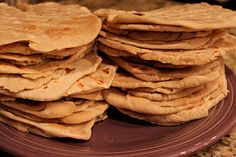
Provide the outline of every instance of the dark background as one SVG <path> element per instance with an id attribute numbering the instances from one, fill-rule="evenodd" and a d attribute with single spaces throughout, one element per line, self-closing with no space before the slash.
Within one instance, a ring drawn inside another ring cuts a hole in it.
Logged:
<path id="1" fill-rule="evenodd" d="M 232 9 L 236 10 L 236 0 L 175 0 L 178 1 L 186 3 L 191 3 L 206 2 L 211 4 L 215 4 L 222 5 L 223 7 Z M 77 3 L 75 2 L 81 3 L 82 1 L 82 5 L 85 1 L 86 3 L 88 2 L 90 3 L 94 1 L 95 4 L 99 3 L 99 1 L 102 3 L 105 2 L 105 1 L 99 0 L 54 0 L 54 1 L 61 2 L 63 2 L 62 1 L 66 3 L 70 2 Z M 53 0 L 18 0 L 18 2 L 21 2 L 36 3 L 48 1 L 53 1 Z M 17 0 L 0 0 L 0 2 L 6 2 L 10 4 L 12 4 L 16 3 Z M 116 0 L 117 2 L 118 3 L 124 1 L 130 1 L 128 0 Z M 107 4 L 108 2 L 109 1 L 111 2 L 108 3 L 112 3 L 111 1 L 113 1 L 115 0 L 107 0 L 106 1 Z M 148 4 L 149 0 L 146 0 L 146 4 Z M 163 0 L 156 0 L 157 2 L 160 1 L 165 1 Z M 170 0 L 165 0 L 168 1 L 172 1 Z"/>

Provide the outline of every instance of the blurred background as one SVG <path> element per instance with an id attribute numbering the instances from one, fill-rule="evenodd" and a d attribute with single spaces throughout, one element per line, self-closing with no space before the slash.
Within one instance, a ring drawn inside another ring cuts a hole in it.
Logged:
<path id="1" fill-rule="evenodd" d="M 236 0 L 54 0 L 55 1 L 61 3 L 69 4 L 74 3 L 78 3 L 87 6 L 89 9 L 94 10 L 101 8 L 113 8 L 127 10 L 134 10 L 143 11 L 148 10 L 155 9 L 166 6 L 181 3 L 186 3 L 186 2 L 190 3 L 203 2 L 207 2 L 211 4 L 217 4 L 227 8 L 234 9 L 236 10 Z M 53 0 L 0 0 L 0 2 L 6 2 L 9 4 L 14 5 L 18 2 L 29 3 L 35 3 L 53 1 Z"/>

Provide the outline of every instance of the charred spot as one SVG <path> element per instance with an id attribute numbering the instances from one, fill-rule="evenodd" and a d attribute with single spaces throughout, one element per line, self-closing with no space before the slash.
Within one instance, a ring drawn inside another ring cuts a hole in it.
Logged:
<path id="1" fill-rule="evenodd" d="M 132 13 L 139 16 L 143 16 L 144 14 L 140 12 L 135 12 L 137 13 Z"/>
<path id="2" fill-rule="evenodd" d="M 65 28 L 63 28 L 64 33 L 65 32 L 67 32 L 71 31 L 71 29 L 67 27 Z"/>
<path id="3" fill-rule="evenodd" d="M 49 86 L 44 86 L 43 89 L 47 89 L 48 87 Z"/>
<path id="4" fill-rule="evenodd" d="M 105 68 L 107 69 L 103 69 L 102 71 L 107 74 L 109 74 L 109 68 Z"/>
<path id="5" fill-rule="evenodd" d="M 66 73 L 67 74 L 71 73 L 74 69 L 71 69 L 67 68 L 65 69 Z"/>
<path id="6" fill-rule="evenodd" d="M 78 82 L 77 81 L 77 85 L 82 87 L 83 89 L 84 85 L 82 83 Z"/>
<path id="7" fill-rule="evenodd" d="M 98 80 L 97 83 L 100 84 L 104 84 L 104 81 L 102 80 Z"/>

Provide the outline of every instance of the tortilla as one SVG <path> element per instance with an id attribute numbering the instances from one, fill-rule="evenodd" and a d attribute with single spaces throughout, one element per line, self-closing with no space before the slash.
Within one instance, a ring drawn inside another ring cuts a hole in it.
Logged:
<path id="1" fill-rule="evenodd" d="M 211 46 L 212 42 L 211 43 L 211 39 L 213 42 L 219 39 L 224 35 L 224 31 L 216 31 L 211 34 L 213 35 L 209 35 L 205 37 L 197 37 L 188 39 L 173 41 L 166 42 L 160 41 L 143 41 L 130 38 L 119 35 L 116 35 L 108 32 L 100 31 L 100 35 L 105 38 L 123 43 L 124 44 L 130 45 L 142 48 L 151 49 L 169 49 L 167 50 L 174 49 L 183 49 L 181 50 L 190 49 L 198 49 L 207 47 Z"/>
<path id="2" fill-rule="evenodd" d="M 77 124 L 85 122 L 93 119 L 99 116 L 100 115 L 104 114 L 104 113 L 108 108 L 108 104 L 107 104 L 103 102 L 96 102 L 94 105 L 85 110 L 81 112 L 76 112 L 71 115 L 61 118 L 60 120 L 62 123 L 71 124 Z"/>
<path id="3" fill-rule="evenodd" d="M 163 68 L 169 70 L 167 69 L 172 70 L 179 70 L 181 69 L 195 67 L 193 66 L 183 65 L 179 65 L 167 64 L 156 61 L 141 60 L 143 59 L 136 57 L 138 56 L 134 57 L 134 56 L 132 57 L 120 57 L 123 59 L 131 62 L 138 63 L 149 66 L 156 68 Z"/>
<path id="4" fill-rule="evenodd" d="M 27 132 L 32 132 L 41 135 L 46 135 L 46 137 L 55 137 L 66 138 L 64 137 L 71 138 L 87 140 L 91 137 L 91 129 L 95 123 L 96 119 L 80 124 L 72 125 L 63 124 L 51 123 L 40 123 L 29 120 L 13 114 L 2 109 L 0 109 L 1 117 L 0 115 L 0 120 L 5 123 L 14 127 L 20 131 Z M 32 127 L 37 130 L 31 130 Z"/>
<path id="5" fill-rule="evenodd" d="M 164 102 L 158 102 L 143 98 L 130 96 L 123 93 L 116 89 L 112 88 L 113 89 L 104 90 L 103 95 L 105 100 L 111 105 L 118 108 L 129 110 L 140 113 L 157 115 L 170 114 L 180 112 L 180 111 L 188 109 L 193 108 L 202 104 L 206 101 L 210 99 L 214 98 L 218 95 L 214 94 L 215 91 L 223 91 L 221 90 L 223 89 L 219 88 L 219 84 L 214 85 L 213 87 L 211 83 L 207 84 L 207 88 L 203 91 L 198 93 L 197 94 L 199 98 L 195 99 L 194 97 L 189 99 L 188 97 L 184 98 L 181 101 L 181 98 L 179 99 L 180 101 L 176 100 Z M 220 78 L 220 83 L 225 79 L 224 76 Z M 225 92 L 225 95 L 227 95 L 227 92 Z"/>
<path id="6" fill-rule="evenodd" d="M 134 76 L 142 80 L 147 81 L 161 81 L 175 79 L 179 78 L 183 78 L 195 75 L 203 75 L 212 71 L 219 66 L 224 65 L 222 57 L 220 57 L 216 60 L 210 63 L 202 65 L 179 69 L 178 70 L 174 69 L 170 70 L 171 69 L 152 68 L 154 67 L 144 65 L 142 64 L 130 62 L 124 59 L 116 57 L 108 57 L 113 61 L 117 64 L 117 65 L 125 70 Z"/>
<path id="7" fill-rule="evenodd" d="M 0 102 L 3 101 L 15 101 L 15 98 L 13 97 L 8 96 L 0 94 Z"/>
<path id="8" fill-rule="evenodd" d="M 70 98 L 76 98 L 89 100 L 100 101 L 104 100 L 102 93 L 102 91 L 100 90 L 98 91 L 97 91 L 85 94 L 74 94 L 67 96 Z"/>
<path id="9" fill-rule="evenodd" d="M 113 28 L 110 26 L 108 26 L 107 22 L 103 22 L 102 29 L 114 34 L 118 35 L 122 35 L 133 39 L 144 41 L 172 41 L 190 39 L 196 37 L 204 37 L 209 35 L 213 32 L 210 31 L 206 31 L 190 32 L 170 32 L 150 31 L 146 31 L 132 30 L 128 30 Z M 128 26 L 130 25 L 129 23 Z M 176 27 L 175 25 L 174 28 Z M 119 25 L 121 25 L 120 23 Z"/>
<path id="10" fill-rule="evenodd" d="M 203 90 L 201 89 L 205 87 L 202 84 L 202 86 L 190 88 L 185 89 L 175 93 L 167 94 L 160 93 L 156 92 L 157 93 L 151 93 L 139 91 L 129 90 L 128 93 L 129 95 L 139 97 L 144 98 L 155 101 L 167 101 L 181 98 L 186 97 L 193 94 L 194 93 L 200 90 Z"/>
<path id="11" fill-rule="evenodd" d="M 98 68 L 97 71 L 93 73 L 82 78 L 74 83 L 66 93 L 66 95 L 82 94 L 89 93 L 100 90 L 109 88 L 115 76 L 115 74 L 117 67 L 115 66 L 102 63 Z"/>
<path id="12" fill-rule="evenodd" d="M 166 125 L 177 125 L 185 123 L 189 121 L 190 121 L 208 116 L 208 111 L 213 107 L 219 103 L 227 94 L 227 90 L 226 79 L 225 81 L 221 87 L 221 90 L 214 91 L 214 95 L 216 95 L 216 96 L 209 99 L 202 104 L 193 108 L 181 111 L 177 113 L 164 115 L 153 115 L 143 114 L 122 109 L 117 109 L 119 110 L 123 113 L 130 116 L 138 119 L 147 121 L 155 124 Z"/>
<path id="13" fill-rule="evenodd" d="M 218 104 L 227 94 L 223 92 L 220 92 L 216 97 L 209 100 L 203 104 L 199 106 L 189 109 L 181 111 L 177 113 L 165 115 L 152 115 L 142 114 L 135 112 L 130 111 L 121 109 L 119 109 L 121 112 L 134 118 L 135 118 L 149 122 L 154 124 L 165 125 L 165 126 L 178 125 L 194 120 L 202 118 L 208 116 L 208 106 L 212 106 L 212 107 Z"/>
<path id="14" fill-rule="evenodd" d="M 32 79 L 36 79 L 40 77 L 45 77 L 49 75 L 53 75 L 55 70 L 59 70 L 58 69 L 70 67 L 69 65 L 70 65 L 75 61 L 82 58 L 91 51 L 92 45 L 91 45 L 88 47 L 84 46 L 72 56 L 66 59 L 60 60 L 46 60 L 43 62 L 41 62 L 38 64 L 27 66 L 19 66 L 21 65 L 16 66 L 16 65 L 4 62 L 0 62 L 0 73 L 13 74 L 22 74 L 22 76 L 28 78 Z"/>
<path id="15" fill-rule="evenodd" d="M 0 60 L 0 73 L 3 74 L 21 74 L 23 73 L 28 74 L 32 74 L 37 72 L 36 70 L 27 68 L 27 67 L 20 66 L 16 66 L 12 64 L 4 62 L 1 62 Z"/>
<path id="16" fill-rule="evenodd" d="M 112 49 L 108 49 L 113 50 L 114 49 L 122 51 L 120 54 L 129 53 L 133 55 L 137 55 L 139 57 L 144 60 L 153 60 L 158 61 L 163 63 L 167 63 L 175 65 L 199 65 L 208 63 L 217 59 L 217 57 L 222 55 L 224 54 L 226 50 L 235 49 L 235 45 L 233 45 L 233 38 L 232 40 L 224 39 L 217 41 L 210 47 L 205 49 L 193 50 L 186 50 L 188 51 L 180 50 L 152 50 L 148 49 L 140 48 L 134 46 L 123 44 L 119 42 L 108 39 L 101 37 L 97 39 L 100 40 L 98 41 Z M 236 40 L 236 39 L 234 39 L 235 42 Z"/>
<path id="17" fill-rule="evenodd" d="M 95 14 L 99 16 L 107 18 L 108 23 L 118 24 L 122 23 L 123 24 L 153 24 L 161 25 L 178 26 L 198 30 L 211 30 L 216 29 L 236 27 L 236 13 L 231 10 L 222 8 L 221 6 L 215 5 L 210 5 L 206 3 L 199 3 L 197 4 L 189 4 L 173 6 L 163 8 L 151 11 L 145 12 L 140 12 L 130 11 L 132 12 L 125 11 L 118 11 L 110 9 L 106 10 L 107 9 L 98 10 Z M 228 18 L 232 19 L 229 22 L 224 20 Z"/>
<path id="18" fill-rule="evenodd" d="M 109 32 L 119 35 L 125 35 L 129 34 L 129 31 L 127 30 L 116 29 L 108 26 L 108 25 L 105 24 L 107 23 L 103 23 L 102 25 L 102 29 L 103 29 Z"/>
<path id="19" fill-rule="evenodd" d="M 139 92 L 152 93 L 156 93 L 169 94 L 173 94 L 179 92 L 186 89 L 182 88 L 184 89 L 178 88 L 166 88 L 160 87 L 156 88 L 140 87 L 139 88 L 129 89 L 127 90 L 130 92 Z M 195 88 L 194 86 L 193 88 Z"/>
<path id="20" fill-rule="evenodd" d="M 67 101 L 72 101 L 75 105 L 75 112 L 79 112 L 83 111 L 87 109 L 95 104 L 95 101 L 85 101 L 81 99 L 74 99 L 70 100 L 70 98 L 68 98 L 69 100 Z"/>
<path id="21" fill-rule="evenodd" d="M 34 50 L 42 52 L 47 52 L 55 50 L 61 50 L 66 48 L 70 48 L 77 47 L 88 44 L 95 39 L 99 32 L 101 28 L 101 21 L 98 17 L 94 15 L 86 8 L 79 5 L 61 5 L 57 3 L 47 2 L 49 3 L 42 3 L 34 5 L 24 4 L 20 6 L 21 9 L 14 7 L 8 6 L 7 4 L 3 3 L 0 4 L 0 14 L 4 14 L 1 20 L 0 31 L 0 45 L 4 45 L 8 44 L 22 41 L 27 42 L 29 47 Z"/>
<path id="22" fill-rule="evenodd" d="M 156 32 L 187 32 L 195 32 L 199 31 L 199 30 L 187 28 L 179 26 L 169 25 L 165 25 L 149 24 L 121 24 L 123 23 L 119 24 L 117 23 L 115 24 L 111 23 L 107 23 L 108 26 L 112 28 L 124 30 L 130 30 L 143 31 L 147 32 L 151 31 Z M 203 31 L 205 31 L 204 29 Z"/>
<path id="23" fill-rule="evenodd" d="M 112 83 L 112 86 L 115 87 L 123 88 L 127 89 L 144 88 L 142 87 L 149 88 L 153 88 L 151 89 L 160 88 L 164 88 L 179 89 L 183 89 L 187 88 L 196 87 L 200 86 L 216 79 L 222 74 L 222 70 L 223 66 L 222 66 L 220 71 L 219 67 L 216 68 L 216 70 L 206 74 L 202 75 L 195 75 L 191 76 L 181 79 L 177 79 L 168 81 L 156 82 L 149 82 L 140 80 L 133 77 L 127 74 L 117 73 Z"/>
<path id="24" fill-rule="evenodd" d="M 151 100 L 151 101 L 155 102 L 156 105 L 166 107 L 172 107 L 177 106 L 175 107 L 182 106 L 185 104 L 190 104 L 195 103 L 200 101 L 205 97 L 206 97 L 211 93 L 219 88 L 219 80 L 215 80 L 205 85 L 204 86 L 203 88 L 196 90 L 190 94 L 191 93 L 187 94 L 186 93 L 181 95 L 181 93 L 179 94 L 180 98 L 177 98 L 166 101 L 167 100 L 159 101 L 161 100 L 152 99 L 144 98 L 146 97 L 133 96 L 128 93 L 127 95 L 127 99 L 131 100 L 129 101 L 132 102 L 137 98 L 137 99 L 145 101 L 147 100 Z M 177 95 L 176 92 L 175 94 Z M 185 95 L 187 96 L 182 96 Z"/>
<path id="25" fill-rule="evenodd" d="M 103 114 L 108 107 L 107 103 L 97 102 L 91 106 L 82 111 L 71 113 L 73 114 L 60 118 L 43 118 L 38 116 L 34 114 L 25 113 L 24 111 L 17 110 L 10 107 L 2 106 L 0 107 L 3 109 L 14 114 L 22 117 L 36 122 L 47 123 L 55 123 L 74 124 L 78 124 L 86 122 L 91 120 Z"/>
<path id="26" fill-rule="evenodd" d="M 1 88 L 10 92 L 16 93 L 24 90 L 35 89 L 39 88 L 53 80 L 56 80 L 60 78 L 61 76 L 66 75 L 67 71 L 66 70 L 68 69 L 59 69 L 61 70 L 56 70 L 53 74 L 43 77 L 41 77 L 34 79 L 22 77 L 21 75 L 10 75 L 4 74 L 0 75 L 0 86 Z"/>
<path id="27" fill-rule="evenodd" d="M 33 102 L 27 103 L 23 101 L 24 102 L 14 101 L 5 101 L 1 102 L 2 105 L 10 107 L 23 112 L 29 113 L 35 115 L 39 117 L 46 118 L 60 118 L 71 115 L 72 113 L 76 112 L 76 108 L 75 103 L 72 102 L 74 101 L 68 101 L 58 100 L 60 101 L 48 102 L 40 102 L 42 103 Z"/>
<path id="28" fill-rule="evenodd" d="M 41 55 L 36 54 L 32 55 L 22 55 L 16 54 L 4 53 L 0 53 L 0 59 L 14 64 L 21 65 L 25 65 L 23 66 L 37 64 L 43 61 L 44 61 L 44 57 Z"/>
<path id="29" fill-rule="evenodd" d="M 91 50 L 91 46 L 92 47 L 94 43 L 93 41 L 85 45 L 77 47 L 63 49 L 61 50 L 55 50 L 47 52 L 43 52 L 37 51 L 30 48 L 27 43 L 21 42 L 12 43 L 5 45 L 1 45 L 0 48 L 0 54 L 3 55 L 5 54 L 19 56 L 22 55 L 32 58 L 32 56 L 40 56 L 44 55 L 44 57 L 49 58 L 54 58 L 59 59 L 63 58 L 77 54 L 81 54 L 82 55 L 85 51 L 86 50 Z M 19 59 L 17 56 L 17 60 L 19 60 Z M 14 60 L 16 58 L 15 56 Z"/>
<path id="30" fill-rule="evenodd" d="M 13 93 L 2 90 L 0 92 L 7 95 L 13 95 L 18 98 L 28 99 L 38 101 L 51 101 L 58 100 L 64 96 L 65 94 L 75 82 L 84 76 L 89 74 L 95 72 L 97 68 L 101 62 L 101 58 L 97 56 L 96 52 L 91 52 L 83 58 L 74 62 L 67 67 L 67 70 L 66 68 L 67 73 L 59 78 L 60 79 L 53 80 L 39 88 L 28 90 L 21 91 L 16 93 Z"/>
<path id="31" fill-rule="evenodd" d="M 166 41 L 164 42 L 176 41 L 185 40 L 195 38 L 200 38 L 208 36 L 212 34 L 212 31 L 208 31 L 190 32 L 159 32 L 137 31 L 131 31 L 130 33 L 126 35 L 128 37 L 136 40 L 147 41 Z"/>

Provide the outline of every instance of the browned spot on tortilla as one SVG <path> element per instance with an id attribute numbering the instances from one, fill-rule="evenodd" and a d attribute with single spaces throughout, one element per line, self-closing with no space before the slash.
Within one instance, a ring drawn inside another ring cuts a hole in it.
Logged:
<path id="1" fill-rule="evenodd" d="M 105 68 L 107 69 L 103 69 L 102 71 L 108 74 L 109 74 L 109 68 Z"/>

